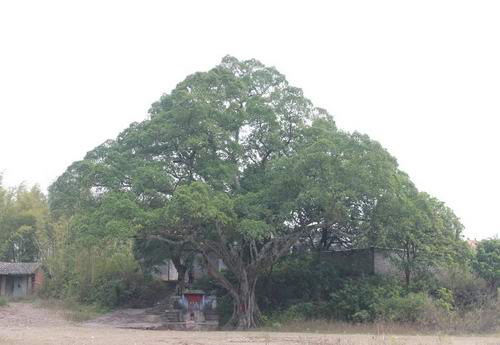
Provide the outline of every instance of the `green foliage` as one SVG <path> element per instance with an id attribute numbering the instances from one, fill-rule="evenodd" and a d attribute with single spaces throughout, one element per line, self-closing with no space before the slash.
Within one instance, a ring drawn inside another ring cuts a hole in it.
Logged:
<path id="1" fill-rule="evenodd" d="M 490 303 L 491 296 L 491 292 L 488 288 L 487 284 L 483 279 L 479 277 L 467 266 L 463 267 L 454 266 L 439 271 L 434 282 L 435 286 L 431 287 L 431 293 L 436 296 L 440 296 L 434 292 L 440 289 L 445 289 L 451 293 L 453 297 L 453 309 L 460 311 L 468 311 L 479 308 L 482 308 Z"/>
<path id="2" fill-rule="evenodd" d="M 289 256 L 283 259 L 273 267 L 273 271 L 261 281 L 257 292 L 266 323 L 274 327 L 285 324 L 307 320 L 320 320 L 345 321 L 352 323 L 378 322 L 411 324 L 422 329 L 437 330 L 444 330 L 448 332 L 482 332 L 496 330 L 500 325 L 498 310 L 500 305 L 487 287 L 486 282 L 472 273 L 470 267 L 454 265 L 441 267 L 434 277 L 429 276 L 424 283 L 412 285 L 409 289 L 399 278 L 389 279 L 385 277 L 370 276 L 351 278 L 340 275 L 334 270 L 327 271 L 320 261 L 316 261 L 314 255 L 305 254 Z M 315 286 L 321 287 L 319 294 Z"/>
<path id="3" fill-rule="evenodd" d="M 285 310 L 281 314 L 279 318 L 281 320 L 307 320 L 314 319 L 318 318 L 318 312 L 320 312 L 320 308 L 318 308 L 318 305 L 311 302 L 300 302 L 295 304 L 291 305 Z"/>
<path id="4" fill-rule="evenodd" d="M 408 287 L 413 283 L 411 278 L 422 278 L 434 268 L 451 264 L 467 264 L 467 256 L 464 250 L 464 242 L 460 238 L 463 227 L 456 215 L 443 203 L 425 193 L 418 192 L 412 185 L 408 185 L 408 181 L 403 181 L 403 184 L 394 195 L 382 199 L 376 209 L 373 223 L 373 229 L 378 234 L 374 244 L 385 247 L 399 249 L 396 263 L 405 274 L 406 282 Z"/>
<path id="5" fill-rule="evenodd" d="M 291 305 L 284 310 L 268 312 L 270 322 L 286 323 L 292 321 L 322 319 L 360 323 L 382 321 L 392 323 L 407 323 L 431 326 L 433 322 L 448 320 L 455 316 L 452 306 L 453 302 L 449 291 L 441 291 L 442 295 L 438 298 L 433 298 L 425 292 L 409 292 L 397 281 L 383 281 L 375 277 L 370 278 L 344 279 L 341 287 L 331 294 L 330 299 L 305 302 L 301 301 Z"/>
<path id="6" fill-rule="evenodd" d="M 50 204 L 54 214 L 73 218 L 74 234 L 78 241 L 91 243 L 98 239 L 123 239 L 134 235 L 140 241 L 153 238 L 184 247 L 186 243 L 207 259 L 212 256 L 222 257 L 228 270 L 238 277 L 235 286 L 212 268 L 211 273 L 232 296 L 234 303 L 249 304 L 248 308 L 234 308 L 257 313 L 255 305 L 253 287 L 261 274 L 283 255 L 297 238 L 313 230 L 309 224 L 323 215 L 316 213 L 317 207 L 308 201 L 312 193 L 331 182 L 335 175 L 328 173 L 316 183 L 312 175 L 305 184 L 293 184 L 305 176 L 302 170 L 309 164 L 305 160 L 314 153 L 326 161 L 324 167 L 331 170 L 348 149 L 342 142 L 351 140 L 349 135 L 338 132 L 331 117 L 322 110 L 313 107 L 298 88 L 291 86 L 279 72 L 255 60 L 239 61 L 232 57 L 225 57 L 219 65 L 207 72 L 193 74 L 180 83 L 169 95 L 165 95 L 151 107 L 149 119 L 132 125 L 114 140 L 110 140 L 88 153 L 82 161 L 76 162 L 50 187 Z M 170 258 L 179 262 L 182 251 L 169 249 Z M 254 323 L 253 316 L 236 316 L 245 325 Z M 322 148 L 328 148 L 328 154 L 321 154 Z M 318 200 L 329 202 L 327 197 Z M 362 141 L 370 143 L 365 136 Z M 311 215 L 300 216 L 305 212 Z"/>
<path id="7" fill-rule="evenodd" d="M 491 287 L 495 290 L 500 286 L 500 239 L 491 239 L 489 240 L 484 240 L 479 243 L 477 247 L 477 251 L 476 258 L 474 262 L 474 267 L 477 273 L 485 280 L 489 283 Z"/>
<path id="8" fill-rule="evenodd" d="M 75 248 L 69 245 L 62 250 L 68 251 L 60 256 L 58 261 L 54 260 L 51 265 L 51 275 L 45 281 L 41 294 L 45 297 L 53 297 L 65 300 L 73 300 L 78 303 L 101 306 L 109 308 L 126 305 L 144 305 L 151 304 L 166 293 L 165 287 L 157 285 L 154 281 L 148 280 L 141 271 L 133 255 L 131 244 L 108 244 L 100 246 L 82 247 Z"/>
<path id="9" fill-rule="evenodd" d="M 19 262 L 30 262 L 42 260 L 46 257 L 51 234 L 51 226 L 49 218 L 49 212 L 45 196 L 43 194 L 37 186 L 28 190 L 24 185 L 9 190 L 3 189 L 0 176 L 0 261 Z"/>
<path id="10" fill-rule="evenodd" d="M 8 300 L 6 298 L 2 297 L 0 297 L 0 307 L 4 307 L 8 305 Z"/>
<path id="11" fill-rule="evenodd" d="M 338 320 L 354 322 L 366 322 L 381 319 L 402 320 L 404 312 L 411 316 L 412 310 L 401 310 L 405 305 L 414 306 L 414 304 L 406 304 L 406 298 L 413 302 L 413 294 L 409 298 L 407 291 L 398 279 L 390 279 L 373 276 L 369 277 L 350 278 L 343 276 L 330 265 L 325 264 L 316 254 L 302 254 L 284 258 L 274 266 L 272 272 L 259 282 L 257 293 L 262 310 L 272 322 L 287 322 L 292 320 L 311 319 L 321 319 Z"/>
<path id="12" fill-rule="evenodd" d="M 292 255 L 284 258 L 274 265 L 270 271 L 263 275 L 262 279 L 258 281 L 257 290 L 257 296 L 261 310 L 265 313 L 270 313 L 282 311 L 297 304 L 323 300 L 327 299 L 333 291 L 340 287 L 341 283 L 341 278 L 333 265 L 326 265 L 319 262 L 319 257 L 315 254 L 304 254 L 302 255 Z"/>
<path id="13" fill-rule="evenodd" d="M 414 323 L 422 319 L 422 317 L 428 304 L 432 303 L 426 293 L 421 292 L 419 293 L 410 293 L 406 295 L 395 295 L 388 298 L 378 300 L 373 306 L 376 317 L 383 320 L 393 322 L 398 322 L 402 323 L 407 322 Z"/>
<path id="14" fill-rule="evenodd" d="M 326 312 L 328 313 L 327 317 L 340 320 L 353 321 L 370 321 L 375 319 L 378 315 L 378 309 L 381 301 L 388 300 L 399 297 L 403 294 L 403 290 L 400 284 L 396 281 L 387 280 L 383 281 L 376 276 L 371 278 L 354 280 L 350 279 L 345 280 L 342 287 L 337 291 L 333 292 L 329 301 Z"/>
<path id="15" fill-rule="evenodd" d="M 69 230 L 61 253 L 55 255 L 53 266 L 64 272 L 54 279 L 81 300 L 112 305 L 127 297 L 129 273 L 138 269 L 125 259 L 126 275 L 112 260 L 134 238 L 134 254 L 144 267 L 170 258 L 180 271 L 194 252 L 204 257 L 209 273 L 217 284 L 228 292 L 234 305 L 231 323 L 243 328 L 256 326 L 259 316 L 254 290 L 276 288 L 296 276 L 294 281 L 313 302 L 332 297 L 345 319 L 369 319 L 375 316 L 362 297 L 351 305 L 343 305 L 331 287 L 339 283 L 332 280 L 329 270 L 313 260 L 286 271 L 287 263 L 276 264 L 297 243 L 314 253 L 334 248 L 379 245 L 401 249 L 400 265 L 407 275 L 407 286 L 413 276 L 444 261 L 457 261 L 455 245 L 460 239 L 461 224 L 451 210 L 437 200 L 418 190 L 398 167 L 397 162 L 382 146 L 365 135 L 340 131 L 328 112 L 313 106 L 300 89 L 290 85 L 282 73 L 255 60 L 240 61 L 228 55 L 211 70 L 190 75 L 151 107 L 149 118 L 139 123 L 133 123 L 114 140 L 109 140 L 92 150 L 80 161 L 73 163 L 49 189 L 49 203 L 56 220 L 67 219 Z M 264 308 L 292 308 L 299 291 L 288 286 L 268 297 L 257 296 Z M 211 265 L 214 257 L 222 259 L 233 280 Z M 391 291 L 365 288 L 374 297 Z M 297 276 L 315 265 L 303 283 Z M 275 268 L 274 278 L 262 279 Z M 71 254 L 88 256 L 74 261 Z M 93 264 L 94 257 L 106 264 Z M 319 277 L 319 287 L 310 286 Z"/>
<path id="16" fill-rule="evenodd" d="M 413 285 L 409 288 L 397 277 L 392 278 L 372 276 L 350 277 L 344 275 L 325 262 L 320 260 L 316 254 L 304 253 L 291 255 L 280 260 L 266 276 L 259 282 L 257 293 L 261 309 L 266 315 L 265 319 L 268 324 L 283 323 L 299 320 L 323 319 L 358 323 L 380 321 L 395 323 L 410 323 L 433 328 L 433 322 L 444 328 L 453 326 L 459 328 L 462 323 L 470 322 L 473 313 L 479 313 L 488 319 L 493 306 L 491 293 L 486 288 L 485 282 L 470 272 L 470 267 L 457 265 L 441 266 L 434 276 L 428 276 L 425 282 Z M 490 327 L 486 325 L 471 326 L 472 328 Z"/>
<path id="17" fill-rule="evenodd" d="M 448 312 L 449 312 L 453 311 L 455 303 L 453 293 L 451 290 L 443 287 L 436 289 L 436 301 L 439 306 Z"/>
<path id="18" fill-rule="evenodd" d="M 228 323 L 232 316 L 233 310 L 233 302 L 231 296 L 227 294 L 223 294 L 223 295 L 218 296 L 217 301 L 217 310 L 216 310 L 219 317 L 219 321 L 221 325 L 224 325 Z"/>

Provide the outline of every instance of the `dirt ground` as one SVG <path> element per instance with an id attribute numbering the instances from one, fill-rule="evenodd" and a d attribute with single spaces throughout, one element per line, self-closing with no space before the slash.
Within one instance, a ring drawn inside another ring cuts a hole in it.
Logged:
<path id="1" fill-rule="evenodd" d="M 86 323 L 73 323 L 62 318 L 56 311 L 44 309 L 28 303 L 12 303 L 7 307 L 0 307 L 0 345 L 81 345 L 85 344 L 100 345 L 137 345 L 141 344 L 162 345 L 272 345 L 376 345 L 380 344 L 395 345 L 485 345 L 500 345 L 500 336 L 483 337 L 420 336 L 371 335 L 327 334 L 260 332 L 193 332 L 171 331 L 151 331 L 115 328 L 111 325 Z"/>

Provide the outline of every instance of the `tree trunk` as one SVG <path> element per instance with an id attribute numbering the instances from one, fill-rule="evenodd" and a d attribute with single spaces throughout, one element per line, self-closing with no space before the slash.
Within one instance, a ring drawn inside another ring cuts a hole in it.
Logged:
<path id="1" fill-rule="evenodd" d="M 255 292 L 256 285 L 259 273 L 264 271 L 289 251 L 293 243 L 297 241 L 300 232 L 297 232 L 283 238 L 279 238 L 272 240 L 265 244 L 258 250 L 255 242 L 247 243 L 251 263 L 247 263 L 242 259 L 241 250 L 241 246 L 228 248 L 228 242 L 223 235 L 220 242 L 205 241 L 197 247 L 204 257 L 207 265 L 209 275 L 222 287 L 226 289 L 232 298 L 233 302 L 233 313 L 231 318 L 224 328 L 250 329 L 258 326 L 261 321 L 261 315 L 256 301 Z M 228 279 L 211 260 L 211 254 L 223 258 L 227 271 L 234 274 L 235 279 Z"/>
<path id="2" fill-rule="evenodd" d="M 410 285 L 411 275 L 411 258 L 412 260 L 410 253 L 410 245 L 408 244 L 406 245 L 405 254 L 406 258 L 405 267 L 405 281 L 407 289 L 409 289 Z"/>
<path id="3" fill-rule="evenodd" d="M 176 292 L 179 296 L 180 295 L 184 292 L 185 286 L 185 281 L 186 267 L 182 265 L 180 270 L 178 270 L 178 279 L 176 285 Z"/>
<path id="4" fill-rule="evenodd" d="M 187 270 L 188 269 L 186 265 L 182 264 L 180 258 L 173 258 L 171 259 L 178 273 L 178 277 L 176 285 L 176 294 L 180 295 L 184 292 L 185 286 L 185 278 Z"/>
<path id="5" fill-rule="evenodd" d="M 230 320 L 224 328 L 248 329 L 257 327 L 261 320 L 261 315 L 256 300 L 255 294 L 256 278 L 250 279 L 242 279 L 238 293 L 235 297 L 233 294 L 233 314 Z"/>
<path id="6" fill-rule="evenodd" d="M 409 289 L 410 283 L 411 272 L 409 268 L 405 268 L 404 272 L 405 274 L 405 278 L 406 288 Z"/>

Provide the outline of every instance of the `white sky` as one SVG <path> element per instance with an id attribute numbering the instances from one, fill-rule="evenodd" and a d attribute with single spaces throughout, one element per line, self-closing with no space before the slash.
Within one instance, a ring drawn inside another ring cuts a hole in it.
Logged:
<path id="1" fill-rule="evenodd" d="M 108 138 L 113 138 L 131 122 L 143 120 L 150 105 L 164 92 L 168 92 L 188 74 L 214 67 L 226 53 L 242 59 L 254 57 L 286 74 L 292 84 L 302 88 L 315 105 L 325 108 L 334 115 L 339 128 L 364 132 L 380 142 L 394 155 L 419 188 L 445 201 L 462 219 L 468 237 L 486 238 L 500 233 L 498 220 L 500 187 L 499 125 L 500 105 L 500 1 L 301 1 L 118 1 L 19 1 L 1 0 L 0 5 L 0 169 L 4 174 L 4 185 L 13 186 L 21 182 L 38 183 L 45 189 L 71 163 Z"/>

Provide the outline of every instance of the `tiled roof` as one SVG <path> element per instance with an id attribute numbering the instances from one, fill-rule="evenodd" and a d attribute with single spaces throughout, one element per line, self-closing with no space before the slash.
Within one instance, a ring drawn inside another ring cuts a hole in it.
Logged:
<path id="1" fill-rule="evenodd" d="M 0 275 L 19 275 L 34 274 L 35 272 L 41 265 L 40 263 L 18 263 L 0 262 Z"/>

